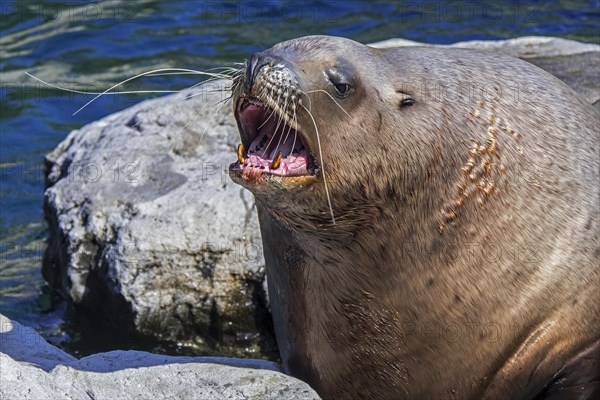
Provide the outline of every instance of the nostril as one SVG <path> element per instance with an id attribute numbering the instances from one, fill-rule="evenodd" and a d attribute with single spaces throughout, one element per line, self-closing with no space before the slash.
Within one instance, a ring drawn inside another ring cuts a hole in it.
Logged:
<path id="1" fill-rule="evenodd" d="M 249 85 L 252 85 L 254 81 L 254 78 L 256 75 L 257 66 L 259 62 L 259 56 L 255 54 L 250 59 L 246 61 L 246 80 Z"/>
<path id="2" fill-rule="evenodd" d="M 281 62 L 280 58 L 269 55 L 267 55 L 260 53 L 258 53 L 253 55 L 250 59 L 246 61 L 246 81 L 251 87 L 256 80 L 256 78 L 262 68 L 267 65 L 273 66 L 279 62 Z"/>

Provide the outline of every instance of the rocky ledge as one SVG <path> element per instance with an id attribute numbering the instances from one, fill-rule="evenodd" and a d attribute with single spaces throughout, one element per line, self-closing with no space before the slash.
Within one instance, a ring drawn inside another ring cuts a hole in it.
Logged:
<path id="1" fill-rule="evenodd" d="M 260 236 L 252 194 L 231 182 L 226 172 L 229 164 L 234 161 L 238 135 L 230 107 L 226 102 L 228 81 L 218 81 L 182 93 L 141 103 L 72 132 L 47 158 L 47 183 L 45 210 L 50 229 L 49 246 L 44 258 L 43 273 L 48 282 L 77 310 L 83 309 L 97 321 L 104 321 L 105 331 L 115 330 L 121 335 L 130 333 L 195 344 L 203 353 L 251 357 L 277 354 L 270 319 Z M 462 42 L 454 46 L 500 51 L 521 57 L 551 72 L 570 85 L 590 102 L 600 104 L 600 46 L 553 38 L 536 37 L 494 42 Z M 380 47 L 411 45 L 415 42 L 396 40 L 375 44 Z M 62 376 L 79 371 L 75 367 L 63 367 L 54 374 Z M 183 365 L 173 363 L 155 368 L 179 370 Z M 214 371 L 225 367 L 212 365 L 199 367 Z"/>
<path id="2" fill-rule="evenodd" d="M 268 361 L 211 357 L 172 357 L 137 351 L 116 351 L 96 354 L 79 360 L 50 345 L 33 329 L 23 326 L 0 315 L 0 362 L 1 372 L 0 399 L 40 400 L 79 399 L 187 399 L 209 400 L 234 399 L 285 399 L 302 400 L 319 399 L 318 395 L 306 384 L 280 372 L 277 364 Z"/>

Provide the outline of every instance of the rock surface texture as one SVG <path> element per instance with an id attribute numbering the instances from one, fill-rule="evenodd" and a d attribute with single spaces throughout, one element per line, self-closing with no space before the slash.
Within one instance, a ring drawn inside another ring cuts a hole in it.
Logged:
<path id="1" fill-rule="evenodd" d="M 268 343 L 271 334 L 265 327 L 268 323 L 261 241 L 252 195 L 229 180 L 226 171 L 234 156 L 237 143 L 237 130 L 228 104 L 218 104 L 227 94 L 227 82 L 221 81 L 194 91 L 144 102 L 72 132 L 47 158 L 48 173 L 45 208 L 51 234 L 43 268 L 45 278 L 75 305 L 106 321 L 124 333 L 136 332 L 174 341 L 195 339 L 205 352 L 218 346 L 222 353 L 251 355 L 260 350 L 261 344 Z"/>
<path id="2" fill-rule="evenodd" d="M 171 340 L 194 342 L 206 351 L 242 356 L 273 353 L 274 344 L 268 308 L 260 234 L 252 194 L 231 182 L 226 172 L 228 165 L 234 161 L 238 135 L 230 104 L 219 102 L 228 96 L 226 81 L 218 81 L 184 93 L 144 102 L 72 132 L 47 158 L 46 216 L 50 227 L 50 241 L 44 260 L 43 272 L 48 282 L 74 305 L 123 330 Z M 553 38 L 530 37 L 494 42 L 462 42 L 452 46 L 505 52 L 532 62 L 559 77 L 592 103 L 600 99 L 600 46 Z M 385 47 L 423 44 L 396 39 L 374 44 Z"/>
<path id="3" fill-rule="evenodd" d="M 218 400 L 225 399 L 285 399 L 300 400 L 319 399 L 318 395 L 305 383 L 279 372 L 277 364 L 263 360 L 230 359 L 211 357 L 172 357 L 135 351 L 116 351 L 96 354 L 79 360 L 50 345 L 33 329 L 23 326 L 0 315 L 0 399 L 45 400 L 74 399 L 178 399 Z"/>

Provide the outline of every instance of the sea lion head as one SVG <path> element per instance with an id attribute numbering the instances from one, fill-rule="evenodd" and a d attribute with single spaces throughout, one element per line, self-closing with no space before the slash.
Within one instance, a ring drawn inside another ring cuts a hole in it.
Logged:
<path id="1" fill-rule="evenodd" d="M 311 36 L 280 43 L 265 51 L 252 55 L 233 82 L 233 105 L 242 143 L 238 150 L 238 162 L 230 165 L 231 179 L 252 191 L 260 202 L 279 218 L 301 220 L 311 228 L 329 225 L 336 219 L 341 222 L 350 219 L 345 217 L 349 212 L 353 214 L 352 221 L 357 221 L 356 210 L 361 208 L 360 200 L 372 205 L 375 197 L 385 197 L 397 180 L 390 171 L 390 165 L 398 165 L 404 155 L 401 147 L 389 145 L 392 132 L 402 129 L 402 112 L 414 104 L 416 99 L 381 80 L 381 75 L 389 75 L 382 51 L 344 38 L 319 36 Z M 388 120 L 384 130 L 384 114 Z"/>

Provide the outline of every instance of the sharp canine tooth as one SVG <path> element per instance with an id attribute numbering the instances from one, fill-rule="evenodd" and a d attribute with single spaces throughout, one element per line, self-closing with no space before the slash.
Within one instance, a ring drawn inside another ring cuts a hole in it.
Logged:
<path id="1" fill-rule="evenodd" d="M 273 160 L 271 165 L 271 169 L 277 169 L 280 165 L 281 160 L 282 156 L 282 152 L 280 150 L 277 155 L 274 160 Z"/>
<path id="2" fill-rule="evenodd" d="M 244 148 L 243 144 L 240 143 L 238 146 L 237 153 L 237 157 L 239 162 L 243 165 L 245 161 L 244 155 L 243 154 L 245 149 Z"/>

